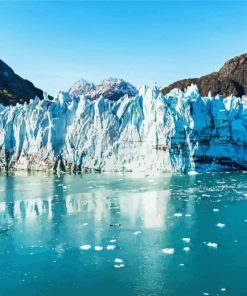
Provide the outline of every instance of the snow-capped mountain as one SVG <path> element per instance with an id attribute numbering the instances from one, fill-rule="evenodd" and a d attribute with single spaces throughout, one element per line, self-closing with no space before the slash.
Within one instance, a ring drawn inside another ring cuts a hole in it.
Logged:
<path id="1" fill-rule="evenodd" d="M 107 78 L 109 79 L 104 79 L 102 82 L 97 85 L 93 83 L 88 82 L 83 79 L 77 82 L 69 89 L 69 93 L 70 95 L 79 96 L 83 95 L 92 100 L 98 99 L 102 96 L 106 99 L 113 100 L 117 100 L 124 96 L 124 95 L 128 95 L 130 97 L 136 96 L 138 93 L 137 89 L 131 84 L 122 79 L 112 78 Z"/>
<path id="2" fill-rule="evenodd" d="M 0 166 L 4 169 L 27 169 L 42 170 L 46 169 L 78 171 L 88 169 L 104 171 L 163 172 L 183 172 L 197 170 L 217 170 L 239 168 L 247 168 L 247 102 L 245 98 L 239 98 L 232 96 L 225 98 L 220 96 L 212 97 L 201 97 L 196 85 L 192 85 L 184 92 L 176 88 L 164 96 L 157 87 L 141 87 L 135 97 L 126 95 L 118 100 L 106 99 L 102 96 L 93 100 L 85 96 L 76 97 L 62 92 L 52 101 L 47 98 L 41 100 L 37 98 L 28 104 L 6 107 L 0 106 Z"/>
<path id="3" fill-rule="evenodd" d="M 91 92 L 96 90 L 96 85 L 94 83 L 86 81 L 87 80 L 81 79 L 80 80 L 73 84 L 73 85 L 68 91 L 70 95 L 75 96 L 79 96 L 83 95 L 86 96 L 90 96 Z"/>

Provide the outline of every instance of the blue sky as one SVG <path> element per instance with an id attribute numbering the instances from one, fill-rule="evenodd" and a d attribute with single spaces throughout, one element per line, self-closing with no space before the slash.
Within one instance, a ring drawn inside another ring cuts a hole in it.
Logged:
<path id="1" fill-rule="evenodd" d="M 247 2 L 241 1 L 216 1 L 212 2 L 194 1 L 110 1 L 106 2 L 100 1 L 5 1 L 0 0 L 0 58 L 10 65 L 20 75 L 32 81 L 39 87 L 53 94 L 55 90 L 60 89 L 67 90 L 73 82 L 81 78 L 96 82 L 106 77 L 122 77 L 136 85 L 157 83 L 160 87 L 181 78 L 196 77 L 217 70 L 228 58 L 247 52 L 247 27 L 246 22 Z"/>

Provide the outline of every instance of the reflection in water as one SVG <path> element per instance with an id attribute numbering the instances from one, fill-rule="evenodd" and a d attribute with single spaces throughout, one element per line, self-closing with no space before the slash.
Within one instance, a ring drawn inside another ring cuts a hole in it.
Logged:
<path id="1" fill-rule="evenodd" d="M 15 189 L 14 186 L 14 178 L 15 177 L 6 175 L 5 179 L 6 181 L 6 182 L 5 201 L 7 210 L 7 215 L 8 213 L 9 217 L 14 218 L 15 203 L 14 196 Z"/>
<path id="2" fill-rule="evenodd" d="M 21 218 L 24 223 L 28 223 L 32 220 L 41 216 L 48 221 L 51 220 L 54 229 L 55 235 L 59 232 L 59 228 L 63 222 L 64 216 L 76 213 L 87 213 L 92 218 L 94 224 L 103 224 L 118 223 L 122 219 L 126 219 L 134 225 L 139 224 L 146 229 L 159 228 L 164 228 L 167 214 L 167 212 L 173 214 L 177 211 L 183 211 L 192 214 L 194 213 L 194 196 L 192 186 L 195 185 L 192 178 L 187 186 L 191 188 L 186 197 L 180 200 L 175 209 L 173 204 L 169 204 L 170 198 L 177 197 L 177 193 L 171 189 L 147 190 L 131 190 L 128 192 L 121 192 L 106 188 L 95 189 L 90 187 L 89 191 L 81 193 L 74 193 L 69 190 L 73 187 L 66 183 L 64 176 L 58 177 L 52 176 L 49 184 L 51 197 L 30 198 L 21 200 L 19 199 L 15 201 L 15 176 L 6 176 L 5 195 L 5 201 L 0 202 L 0 211 L 1 217 L 16 218 Z M 165 188 L 172 187 L 173 183 L 178 183 L 171 177 Z"/>
<path id="3" fill-rule="evenodd" d="M 53 195 L 52 199 L 48 201 L 48 205 L 50 202 L 51 206 L 52 216 L 52 221 L 54 233 L 55 238 L 57 236 L 60 231 L 60 227 L 62 226 L 63 222 L 63 217 L 66 215 L 67 211 L 67 207 L 64 194 L 65 185 L 64 184 L 64 179 L 62 175 L 59 179 L 53 178 Z M 59 183 L 55 181 L 59 180 Z"/>
<path id="4" fill-rule="evenodd" d="M 32 295 L 31 288 L 37 278 L 41 295 L 66 295 L 70 294 L 78 295 L 84 292 L 88 295 L 106 294 L 113 295 L 168 295 L 180 296 L 182 291 L 177 288 L 178 282 L 187 295 L 203 295 L 202 287 L 206 286 L 207 275 L 213 270 L 221 274 L 225 254 L 234 259 L 233 244 L 245 249 L 247 242 L 242 223 L 246 223 L 244 203 L 240 204 L 244 209 L 237 214 L 229 210 L 234 197 L 234 206 L 238 206 L 237 200 L 245 201 L 247 185 L 244 176 L 233 177 L 229 174 L 214 176 L 209 175 L 135 178 L 121 177 L 104 174 L 100 175 L 91 174 L 78 176 L 29 176 L 28 178 L 16 176 L 5 176 L 0 181 L 0 229 L 11 228 L 7 233 L 0 233 L 0 282 L 1 288 L 5 287 L 6 295 L 12 295 L 13 281 L 15 286 L 21 289 L 30 274 L 29 282 L 23 295 Z M 125 269 L 116 271 L 113 266 L 116 258 L 123 259 Z M 204 242 L 208 241 L 219 243 L 219 248 L 213 251 L 208 249 Z M 174 248 L 174 254 L 169 256 L 161 251 L 165 248 Z M 91 245 L 89 252 L 79 250 L 81 245 Z M 234 232 L 227 233 L 229 223 L 240 223 L 233 226 Z M 225 282 L 218 280 L 214 295 Z M 241 269 L 244 259 L 240 259 L 234 270 Z M 218 222 L 227 224 L 222 230 L 215 226 Z M 107 250 L 107 245 L 114 245 L 115 249 L 111 251 Z M 191 238 L 191 243 L 184 242 L 182 238 Z M 102 251 L 94 250 L 95 246 L 103 247 Z M 183 251 L 185 246 L 190 248 L 188 252 Z M 218 208 L 219 212 L 214 212 L 213 208 Z M 195 273 L 199 278 L 194 281 Z M 70 289 L 66 291 L 66 282 Z M 224 192 L 224 199 L 219 196 Z M 51 289 L 49 294 L 45 288 Z"/>

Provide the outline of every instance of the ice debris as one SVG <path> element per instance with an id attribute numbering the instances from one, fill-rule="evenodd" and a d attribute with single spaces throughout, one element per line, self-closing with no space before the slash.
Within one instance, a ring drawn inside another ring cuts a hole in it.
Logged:
<path id="1" fill-rule="evenodd" d="M 168 254 L 173 254 L 175 252 L 174 248 L 164 248 L 162 251 L 163 253 Z"/>

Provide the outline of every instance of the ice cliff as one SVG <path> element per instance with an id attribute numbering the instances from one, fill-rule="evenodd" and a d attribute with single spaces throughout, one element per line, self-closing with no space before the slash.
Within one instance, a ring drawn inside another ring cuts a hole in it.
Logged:
<path id="1" fill-rule="evenodd" d="M 141 87 L 133 98 L 126 95 L 116 101 L 105 99 L 102 95 L 99 99 L 91 100 L 84 96 L 77 97 L 61 92 L 51 101 L 46 97 L 43 101 L 37 98 L 28 104 L 4 107 L 0 105 L 0 167 L 5 170 L 14 169 L 79 171 L 84 170 L 150 172 L 180 172 L 247 168 L 247 101 L 245 97 L 239 98 L 232 96 L 225 98 L 220 96 L 212 97 L 201 97 L 196 85 L 191 85 L 185 92 L 175 89 L 164 96 L 157 87 Z"/>

